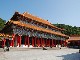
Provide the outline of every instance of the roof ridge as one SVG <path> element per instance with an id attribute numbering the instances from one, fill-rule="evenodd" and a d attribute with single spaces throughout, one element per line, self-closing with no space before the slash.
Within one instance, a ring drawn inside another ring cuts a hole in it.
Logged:
<path id="1" fill-rule="evenodd" d="M 28 14 L 37 18 L 44 20 L 48 22 L 48 21 L 37 16 L 31 14 L 27 12 L 24 12 L 23 15 L 27 13 Z M 49 23 L 50 23 L 50 22 L 49 21 Z"/>
<path id="2" fill-rule="evenodd" d="M 25 12 L 21 15 L 25 16 L 27 14 L 32 17 L 35 18 L 37 18 L 41 20 L 45 21 L 50 24 L 50 22 L 48 22 L 48 21 L 37 16 L 31 14 L 27 12 Z"/>
<path id="3" fill-rule="evenodd" d="M 59 28 L 53 25 L 47 20 L 41 18 L 33 15 L 27 12 L 24 12 L 22 15 L 26 17 L 32 18 L 32 19 L 37 21 L 51 26 L 61 30 L 65 30 L 60 28 Z"/>

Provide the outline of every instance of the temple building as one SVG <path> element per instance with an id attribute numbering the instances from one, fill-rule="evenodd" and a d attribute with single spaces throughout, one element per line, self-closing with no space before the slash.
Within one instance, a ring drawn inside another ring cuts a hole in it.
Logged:
<path id="1" fill-rule="evenodd" d="M 62 34 L 62 31 L 64 31 L 64 29 L 59 28 L 53 25 L 49 22 L 47 21 L 49 20 L 45 20 L 38 17 L 32 15 L 26 12 L 22 14 L 18 13 L 20 12 L 15 12 L 13 16 L 5 25 L 5 26 L 1 31 L 2 36 L 1 34 L 0 37 L 4 37 L 2 38 L 3 44 L 2 45 L 6 44 L 5 43 L 5 40 L 8 39 L 9 39 L 9 42 L 10 46 L 15 47 L 20 47 L 22 45 L 29 47 L 31 46 L 36 47 L 44 47 L 42 46 L 47 47 L 54 47 L 58 44 L 62 46 L 66 46 L 66 39 L 67 39 L 70 37 L 64 34 Z"/>
<path id="2" fill-rule="evenodd" d="M 69 39 L 67 40 L 66 40 L 68 47 L 75 48 L 80 48 L 80 35 L 71 35 Z"/>

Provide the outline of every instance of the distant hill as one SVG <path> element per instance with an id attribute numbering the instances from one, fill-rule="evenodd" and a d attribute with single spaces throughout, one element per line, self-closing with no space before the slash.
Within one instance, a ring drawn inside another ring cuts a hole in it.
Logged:
<path id="1" fill-rule="evenodd" d="M 6 21 L 1 18 L 0 19 L 0 29 L 1 31 L 4 26 L 6 22 Z"/>
<path id="2" fill-rule="evenodd" d="M 76 27 L 76 26 L 73 27 L 69 25 L 61 24 L 52 24 L 60 28 L 62 28 L 66 30 L 62 33 L 69 35 L 80 35 L 80 27 Z"/>

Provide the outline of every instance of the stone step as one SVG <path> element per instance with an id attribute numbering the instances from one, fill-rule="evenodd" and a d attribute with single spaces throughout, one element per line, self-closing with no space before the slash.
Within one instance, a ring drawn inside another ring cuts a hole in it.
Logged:
<path id="1" fill-rule="evenodd" d="M 0 48 L 0 52 L 4 52 L 4 49 L 2 48 Z"/>
<path id="2" fill-rule="evenodd" d="M 21 47 L 10 47 L 10 51 L 25 51 L 38 49 L 39 50 L 43 48 L 41 47 L 32 47 L 34 48 L 27 47 L 29 48 Z"/>
<path id="3" fill-rule="evenodd" d="M 20 51 L 23 50 L 21 51 L 33 50 L 38 49 L 39 50 L 43 50 L 43 48 L 41 47 L 36 47 L 30 48 L 18 47 L 10 47 L 10 50 L 13 51 L 18 50 L 16 51 Z M 59 50 L 61 48 L 51 47 L 53 48 L 47 47 L 43 47 L 47 50 Z"/>

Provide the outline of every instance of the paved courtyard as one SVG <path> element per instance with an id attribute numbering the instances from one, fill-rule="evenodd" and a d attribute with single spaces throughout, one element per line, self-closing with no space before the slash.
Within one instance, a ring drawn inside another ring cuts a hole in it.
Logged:
<path id="1" fill-rule="evenodd" d="M 34 48 L 30 49 L 32 48 L 21 48 L 19 49 L 15 48 L 13 49 L 12 49 L 8 52 L 6 52 L 0 51 L 0 60 L 80 60 L 80 56 L 79 49 L 71 49 L 67 48 L 57 49 L 52 49 L 54 48 L 46 50 L 42 50 L 41 48 L 36 48 L 38 49 Z"/>

